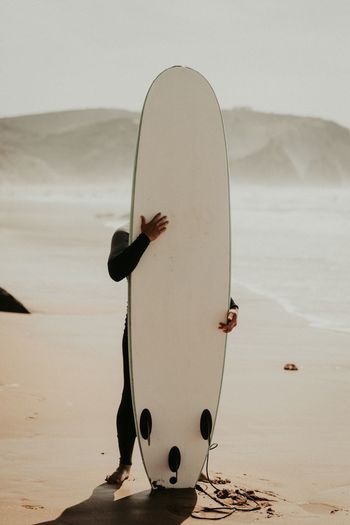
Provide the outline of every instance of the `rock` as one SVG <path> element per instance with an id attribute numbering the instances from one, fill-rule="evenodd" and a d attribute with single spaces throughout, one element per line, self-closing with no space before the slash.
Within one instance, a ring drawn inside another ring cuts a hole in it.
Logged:
<path id="1" fill-rule="evenodd" d="M 297 371 L 298 369 L 298 367 L 293 363 L 288 363 L 284 365 L 284 370 L 290 370 Z"/>
<path id="2" fill-rule="evenodd" d="M 5 290 L 2 288 L 0 288 L 0 311 L 8 312 L 21 313 L 30 313 L 22 303 L 21 303 Z"/>

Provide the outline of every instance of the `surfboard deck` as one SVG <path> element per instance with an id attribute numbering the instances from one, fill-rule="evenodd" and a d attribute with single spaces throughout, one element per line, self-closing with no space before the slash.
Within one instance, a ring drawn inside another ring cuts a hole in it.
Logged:
<path id="1" fill-rule="evenodd" d="M 148 247 L 129 280 L 129 356 L 134 414 L 138 440 L 145 469 L 152 487 L 186 488 L 195 486 L 207 455 L 216 420 L 224 368 L 226 335 L 218 329 L 219 322 L 225 320 L 230 299 L 230 219 L 228 167 L 223 122 L 217 99 L 208 81 L 198 72 L 187 67 L 175 66 L 162 72 L 153 82 L 146 96 L 140 123 L 135 163 L 131 210 L 130 243 L 140 234 L 140 214 L 148 221 L 159 211 L 168 216 L 169 223 L 166 231 Z"/>

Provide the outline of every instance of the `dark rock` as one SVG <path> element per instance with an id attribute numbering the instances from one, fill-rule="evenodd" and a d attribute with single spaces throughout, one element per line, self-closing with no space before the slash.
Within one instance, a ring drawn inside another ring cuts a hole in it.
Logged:
<path id="1" fill-rule="evenodd" d="M 0 288 L 0 311 L 19 313 L 30 313 L 22 303 L 21 303 L 5 290 L 2 288 Z"/>
<path id="2" fill-rule="evenodd" d="M 293 363 L 288 363 L 284 365 L 284 370 L 288 370 L 297 371 L 298 369 L 297 365 Z"/>

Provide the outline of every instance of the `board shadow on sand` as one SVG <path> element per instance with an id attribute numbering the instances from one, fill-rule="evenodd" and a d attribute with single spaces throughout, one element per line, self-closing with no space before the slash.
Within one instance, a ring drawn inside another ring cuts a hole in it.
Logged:
<path id="1" fill-rule="evenodd" d="M 197 500 L 197 494 L 195 488 L 183 489 L 169 489 L 162 491 L 145 490 L 118 500 L 114 501 L 115 488 L 105 483 L 96 487 L 89 498 L 64 510 L 61 515 L 54 520 L 37 523 L 34 525 L 85 525 L 98 523 L 100 525 L 130 525 L 141 521 L 143 525 L 162 525 L 166 523 L 170 525 L 180 525 L 190 516 L 195 507 Z"/>

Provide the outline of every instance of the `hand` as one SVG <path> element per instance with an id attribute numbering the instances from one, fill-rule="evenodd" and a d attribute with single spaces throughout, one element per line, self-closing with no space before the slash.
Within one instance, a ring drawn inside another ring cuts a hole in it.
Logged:
<path id="1" fill-rule="evenodd" d="M 147 223 L 143 214 L 141 217 L 141 229 L 142 233 L 146 234 L 150 241 L 153 241 L 158 238 L 160 234 L 166 230 L 166 226 L 169 222 L 166 215 L 162 216 L 160 211 L 151 219 L 151 221 Z"/>
<path id="2" fill-rule="evenodd" d="M 227 320 L 226 323 L 220 322 L 218 328 L 222 330 L 223 332 L 228 333 L 230 332 L 236 327 L 237 323 L 238 314 L 237 310 L 232 311 L 232 310 L 228 312 Z"/>

